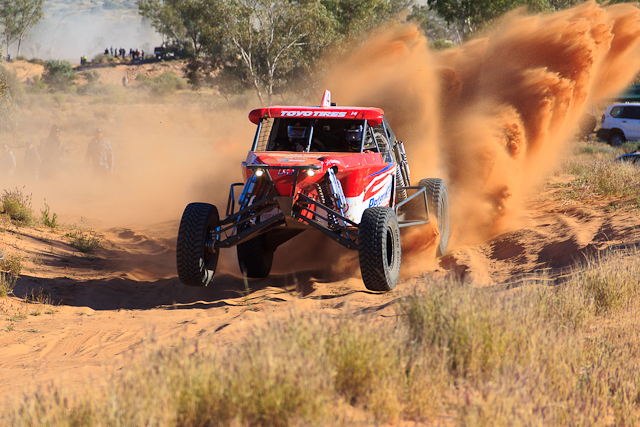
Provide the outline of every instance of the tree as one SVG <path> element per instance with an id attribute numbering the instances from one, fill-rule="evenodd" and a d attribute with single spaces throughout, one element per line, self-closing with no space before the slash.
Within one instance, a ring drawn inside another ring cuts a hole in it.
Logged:
<path id="1" fill-rule="evenodd" d="M 444 19 L 447 23 L 454 26 L 458 34 L 459 41 L 463 41 L 478 29 L 483 27 L 487 23 L 505 13 L 518 7 L 527 6 L 531 12 L 539 12 L 552 9 L 551 3 L 555 0 L 427 0 L 427 4 L 430 10 L 434 11 Z M 576 0 L 559 0 L 555 3 L 576 3 Z"/>
<path id="2" fill-rule="evenodd" d="M 202 47 L 202 42 L 203 33 L 210 24 L 203 21 L 203 17 L 201 13 L 205 2 L 201 0 L 137 0 L 138 9 L 140 14 L 151 21 L 151 25 L 161 34 L 167 38 L 169 44 L 188 45 L 193 55 L 198 56 Z"/>
<path id="3" fill-rule="evenodd" d="M 3 34 L 6 38 L 7 48 L 7 53 L 10 44 L 17 40 L 18 41 L 17 56 L 19 56 L 22 42 L 28 33 L 44 16 L 43 8 L 44 0 L 0 0 L 0 23 L 3 28 Z"/>
<path id="4" fill-rule="evenodd" d="M 333 40 L 334 23 L 324 7 L 317 0 L 301 1 L 279 0 L 237 0 L 231 2 L 225 21 L 226 34 L 231 42 L 227 48 L 230 58 L 238 58 L 234 62 L 238 75 L 251 85 L 262 103 L 266 100 L 270 104 L 276 88 L 285 85 L 293 70 L 309 65 L 308 58 L 317 56 L 319 51 Z"/>
<path id="5" fill-rule="evenodd" d="M 409 4 L 411 0 L 165 0 L 136 0 L 140 13 L 149 19 L 156 30 L 178 44 L 185 40 L 193 47 L 187 70 L 190 82 L 198 84 L 197 74 L 205 67 L 215 72 L 218 86 L 253 88 L 261 102 L 270 102 L 273 96 L 279 89 L 288 85 L 295 77 L 306 76 L 314 62 L 320 57 L 327 46 L 340 40 L 355 36 L 390 19 Z"/>

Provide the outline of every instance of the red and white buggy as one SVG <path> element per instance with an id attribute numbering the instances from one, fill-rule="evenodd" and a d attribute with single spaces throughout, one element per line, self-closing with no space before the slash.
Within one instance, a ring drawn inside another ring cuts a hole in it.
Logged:
<path id="1" fill-rule="evenodd" d="M 397 140 L 380 108 L 339 107 L 330 102 L 330 92 L 326 90 L 320 107 L 272 106 L 251 111 L 248 118 L 258 126 L 252 146 L 242 167 L 244 183 L 231 184 L 225 218 L 220 220 L 216 206 L 205 203 L 191 203 L 186 207 L 181 220 L 177 242 L 177 266 L 180 282 L 192 286 L 206 286 L 212 281 L 217 265 L 220 249 L 236 246 L 240 269 L 247 278 L 268 277 L 277 247 L 305 230 L 316 229 L 347 248 L 358 251 L 363 281 L 368 290 L 389 291 L 397 285 L 401 262 L 401 245 L 400 228 L 429 222 L 429 212 L 436 218 L 440 236 L 436 251 L 438 257 L 446 252 L 449 233 L 449 213 L 447 189 L 444 180 L 436 178 L 422 179 L 418 186 L 410 186 L 409 170 L 403 143 Z"/>

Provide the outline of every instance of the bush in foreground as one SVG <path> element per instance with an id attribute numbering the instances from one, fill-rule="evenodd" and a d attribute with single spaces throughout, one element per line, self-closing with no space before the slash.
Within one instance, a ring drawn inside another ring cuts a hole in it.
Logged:
<path id="1" fill-rule="evenodd" d="M 13 190 L 5 190 L 0 198 L 0 204 L 1 212 L 7 215 L 10 219 L 23 226 L 28 226 L 34 223 L 33 211 L 31 207 L 31 196 L 23 194 L 22 190 L 16 188 Z"/>

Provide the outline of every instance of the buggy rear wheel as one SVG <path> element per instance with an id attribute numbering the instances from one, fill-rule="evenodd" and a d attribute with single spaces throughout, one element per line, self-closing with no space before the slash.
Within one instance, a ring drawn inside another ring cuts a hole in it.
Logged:
<path id="1" fill-rule="evenodd" d="M 359 242 L 359 260 L 363 280 L 367 289 L 375 291 L 389 291 L 395 288 L 398 282 L 401 262 L 401 238 L 396 215 L 393 209 L 388 207 L 373 207 L 365 210 L 358 230 Z"/>
<path id="2" fill-rule="evenodd" d="M 435 217 L 437 221 L 438 230 L 440 237 L 436 250 L 436 256 L 441 257 L 446 253 L 449 237 L 449 203 L 447 187 L 444 180 L 439 178 L 428 178 L 420 181 L 419 186 L 424 187 L 426 191 L 429 213 Z"/>
<path id="3" fill-rule="evenodd" d="M 218 226 L 219 217 L 217 208 L 211 204 L 201 203 L 191 203 L 185 209 L 180 224 L 176 250 L 176 259 L 179 279 L 184 285 L 201 287 L 208 285 L 212 280 L 217 266 L 220 250 L 212 248 L 213 233 Z"/>
<path id="4" fill-rule="evenodd" d="M 237 254 L 240 270 L 245 277 L 252 278 L 263 278 L 268 276 L 272 267 L 274 252 L 267 247 L 266 233 L 237 245 Z"/>

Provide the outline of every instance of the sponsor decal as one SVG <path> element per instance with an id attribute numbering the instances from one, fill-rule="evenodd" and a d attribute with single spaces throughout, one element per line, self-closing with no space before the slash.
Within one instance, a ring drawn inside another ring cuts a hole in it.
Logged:
<path id="1" fill-rule="evenodd" d="M 341 161 L 337 159 L 327 159 L 329 160 L 325 160 L 324 163 L 326 167 L 329 167 L 342 164 L 341 163 Z"/>
<path id="2" fill-rule="evenodd" d="M 296 171 L 293 169 L 279 169 L 278 171 L 278 175 L 291 175 Z"/>
<path id="3" fill-rule="evenodd" d="M 280 112 L 282 117 L 318 117 L 339 118 L 343 118 L 347 116 L 348 111 L 324 111 L 320 110 L 310 111 L 290 111 L 284 110 Z M 351 115 L 357 115 L 357 112 L 353 111 L 355 112 L 351 112 Z"/>
<path id="4" fill-rule="evenodd" d="M 381 190 L 385 184 L 385 181 L 389 178 L 390 174 L 380 178 L 375 181 L 372 182 L 367 188 L 364 195 L 363 199 L 366 200 L 375 195 Z"/>
<path id="5" fill-rule="evenodd" d="M 260 215 L 260 222 L 266 221 L 267 220 L 275 216 L 281 212 L 279 208 L 273 208 L 273 209 Z"/>
<path id="6" fill-rule="evenodd" d="M 369 202 L 369 207 L 380 206 L 383 204 L 386 204 L 389 199 L 390 195 L 391 186 L 388 186 L 387 188 L 380 196 L 371 198 Z"/>

